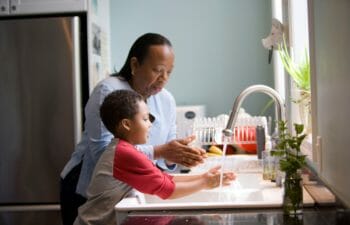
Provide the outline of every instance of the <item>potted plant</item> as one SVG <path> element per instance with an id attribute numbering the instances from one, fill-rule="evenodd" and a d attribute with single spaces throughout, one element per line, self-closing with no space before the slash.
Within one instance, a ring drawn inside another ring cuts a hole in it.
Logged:
<path id="1" fill-rule="evenodd" d="M 310 134 L 311 130 L 311 95 L 310 86 L 311 88 L 310 81 L 310 62 L 308 53 L 305 48 L 305 57 L 303 62 L 298 64 L 294 62 L 288 50 L 285 38 L 283 36 L 283 42 L 279 46 L 279 55 L 283 65 L 285 69 L 292 79 L 295 85 L 299 92 L 299 98 L 293 101 L 294 103 L 299 104 L 299 111 L 301 120 L 305 127 L 305 132 Z"/>
<path id="2" fill-rule="evenodd" d="M 295 135 L 294 135 L 289 132 L 288 133 L 287 122 L 283 121 L 278 121 L 279 131 L 279 135 L 277 143 L 274 150 L 273 149 L 272 154 L 280 158 L 279 165 L 280 169 L 285 175 L 284 184 L 284 188 L 283 205 L 284 213 L 290 215 L 297 215 L 302 213 L 303 201 L 303 196 L 302 181 L 301 172 L 302 168 L 306 165 L 306 156 L 301 153 L 300 147 L 302 142 L 306 136 L 306 134 L 303 134 L 304 126 L 301 124 L 294 124 Z"/>

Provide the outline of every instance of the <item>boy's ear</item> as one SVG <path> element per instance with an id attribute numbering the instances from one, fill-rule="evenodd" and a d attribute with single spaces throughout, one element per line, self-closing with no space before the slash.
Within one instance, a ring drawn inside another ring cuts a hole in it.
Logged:
<path id="1" fill-rule="evenodd" d="M 128 119 L 123 119 L 121 122 L 121 126 L 128 131 L 131 129 L 131 121 Z"/>
<path id="2" fill-rule="evenodd" d="M 150 113 L 149 114 L 149 119 L 152 124 L 155 120 L 155 117 Z"/>

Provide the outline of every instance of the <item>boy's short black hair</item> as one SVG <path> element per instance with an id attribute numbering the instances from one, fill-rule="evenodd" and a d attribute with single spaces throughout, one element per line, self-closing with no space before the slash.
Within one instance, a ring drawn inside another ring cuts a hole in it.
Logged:
<path id="1" fill-rule="evenodd" d="M 138 103 L 143 100 L 142 96 L 135 91 L 127 90 L 116 90 L 106 96 L 100 108 L 100 116 L 104 124 L 108 131 L 115 135 L 116 128 L 120 122 L 124 119 L 131 119 L 137 114 L 138 110 Z"/>

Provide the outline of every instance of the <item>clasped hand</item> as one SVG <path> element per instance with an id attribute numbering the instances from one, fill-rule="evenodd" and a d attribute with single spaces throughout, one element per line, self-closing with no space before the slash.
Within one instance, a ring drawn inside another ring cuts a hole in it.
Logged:
<path id="1" fill-rule="evenodd" d="M 199 164 L 204 162 L 204 158 L 206 158 L 206 152 L 204 149 L 197 147 L 189 146 L 189 142 L 190 143 L 195 139 L 194 135 L 181 139 L 178 139 L 171 141 L 165 145 L 159 146 L 159 153 L 158 151 L 159 156 L 167 160 L 168 164 L 170 162 L 180 164 L 187 167 L 193 167 L 198 165 Z"/>

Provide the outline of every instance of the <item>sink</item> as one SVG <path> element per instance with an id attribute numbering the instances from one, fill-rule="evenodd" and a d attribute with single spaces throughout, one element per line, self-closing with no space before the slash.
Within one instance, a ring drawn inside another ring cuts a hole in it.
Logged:
<path id="1" fill-rule="evenodd" d="M 230 169 L 233 161 L 235 165 L 240 163 L 241 167 L 246 169 L 236 170 L 236 180 L 232 182 L 230 186 L 201 191 L 185 197 L 171 200 L 163 200 L 157 196 L 144 194 L 137 191 L 133 197 L 125 198 L 116 205 L 115 208 L 118 225 L 127 214 L 127 213 L 132 212 L 174 210 L 208 210 L 244 208 L 277 208 L 282 206 L 283 198 L 283 188 L 279 187 L 273 182 L 262 179 L 262 175 L 256 167 L 251 165 L 259 165 L 259 163 L 252 163 L 252 157 L 237 160 L 237 156 L 233 158 L 228 158 L 225 168 L 230 167 Z M 304 202 L 307 205 L 313 205 L 313 200 L 304 190 Z M 209 169 L 202 166 L 191 172 L 193 173 L 200 173 Z M 206 162 L 205 164 L 212 166 L 212 162 Z M 244 166 L 245 162 L 249 164 L 249 165 Z M 209 159 L 214 161 L 219 159 Z"/>
<path id="2" fill-rule="evenodd" d="M 163 200 L 158 197 L 153 195 L 141 194 L 138 196 L 140 204 L 139 207 L 145 206 L 145 208 L 162 209 L 180 209 L 197 207 L 195 208 L 210 208 L 214 206 L 217 208 L 230 208 L 246 206 L 248 207 L 255 206 L 266 206 L 275 207 L 281 205 L 282 201 L 282 189 L 277 187 L 274 183 L 267 181 L 262 181 L 262 174 L 237 174 L 236 180 L 229 186 L 208 190 L 204 190 L 182 198 L 167 200 Z"/>
<path id="3" fill-rule="evenodd" d="M 278 187 L 272 182 L 262 180 L 262 174 L 252 173 L 240 174 L 236 174 L 236 180 L 229 186 L 208 190 L 204 190 L 182 198 L 167 200 L 163 200 L 157 196 L 145 194 L 137 192 L 133 197 L 125 198 L 116 205 L 115 208 L 117 220 L 117 224 L 121 224 L 121 223 L 130 211 L 134 213 L 149 211 L 148 212 L 179 210 L 199 210 L 203 209 L 208 210 L 243 208 L 270 208 L 281 207 L 282 203 L 282 199 L 283 189 Z"/>
<path id="4" fill-rule="evenodd" d="M 135 196 L 131 198 L 125 198 L 114 207 L 118 211 L 143 210 L 167 210 L 186 209 L 235 208 L 240 208 L 245 207 L 249 208 L 256 207 L 279 207 L 282 203 L 282 188 L 276 187 L 275 183 L 263 180 L 261 174 L 255 173 L 243 173 L 241 174 L 236 174 L 236 180 L 229 186 L 208 190 L 204 190 L 182 198 L 167 200 L 163 200 L 157 196 L 139 193 L 137 192 Z"/>

